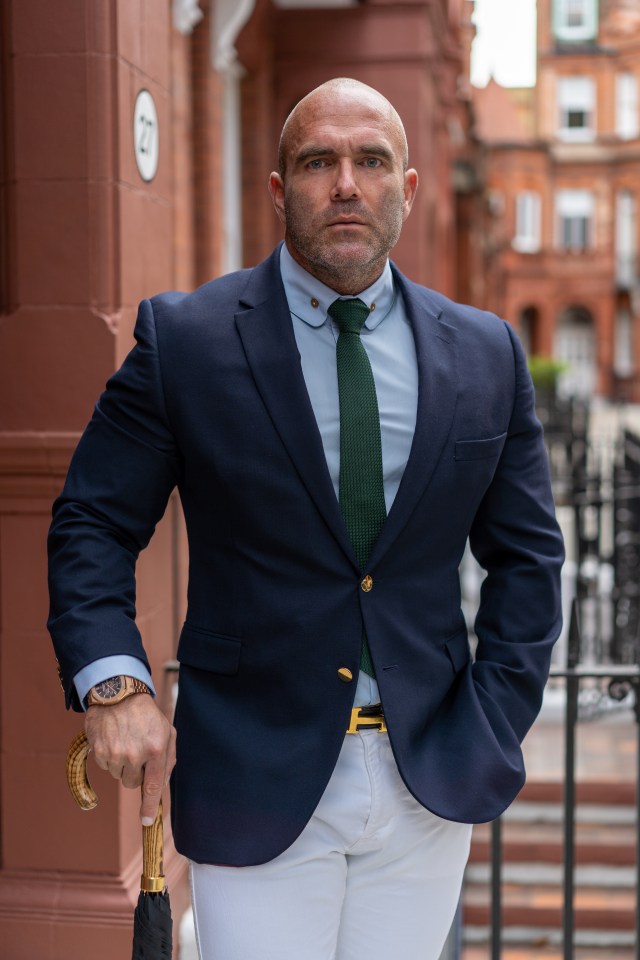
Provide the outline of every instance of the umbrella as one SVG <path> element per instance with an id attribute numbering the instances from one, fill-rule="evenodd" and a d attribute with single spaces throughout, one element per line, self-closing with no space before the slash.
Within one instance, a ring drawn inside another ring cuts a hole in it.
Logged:
<path id="1" fill-rule="evenodd" d="M 158 814 L 153 824 L 148 827 L 142 827 L 143 837 L 143 871 L 141 879 L 141 888 L 134 916 L 134 928 L 132 960 L 172 960 L 172 921 L 169 894 L 166 888 L 163 872 L 163 842 L 162 803 Z"/>
<path id="2" fill-rule="evenodd" d="M 163 873 L 163 841 L 162 804 L 152 826 L 142 828 L 143 852 L 143 871 L 141 879 L 141 888 L 134 917 L 132 960 L 172 960 L 172 921 L 169 896 Z M 73 741 L 69 748 L 66 767 L 68 784 L 74 798 L 82 810 L 90 810 L 96 806 L 98 799 L 89 782 L 86 769 L 87 756 L 91 748 L 83 731 Z"/>

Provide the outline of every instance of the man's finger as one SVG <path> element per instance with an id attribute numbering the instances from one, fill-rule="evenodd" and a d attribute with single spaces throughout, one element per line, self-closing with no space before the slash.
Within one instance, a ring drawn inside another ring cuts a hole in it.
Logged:
<path id="1" fill-rule="evenodd" d="M 152 825 L 157 815 L 159 805 L 164 784 L 164 759 L 155 759 L 150 761 L 145 765 L 142 789 L 142 802 L 140 810 L 141 821 L 144 826 Z"/>
<path id="2" fill-rule="evenodd" d="M 113 778 L 118 780 L 122 780 L 124 770 L 124 766 L 120 762 L 111 763 L 110 761 L 106 768 Z"/>
<path id="3" fill-rule="evenodd" d="M 143 770 L 139 767 L 124 766 L 121 778 L 123 786 L 131 789 L 140 787 L 143 781 Z"/>
<path id="4" fill-rule="evenodd" d="M 94 758 L 97 766 L 104 770 L 109 771 L 109 759 L 101 754 L 94 750 Z"/>

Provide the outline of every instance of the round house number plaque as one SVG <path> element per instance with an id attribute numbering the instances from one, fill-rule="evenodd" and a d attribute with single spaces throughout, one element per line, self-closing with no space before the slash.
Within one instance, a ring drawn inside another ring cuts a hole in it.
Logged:
<path id="1" fill-rule="evenodd" d="M 157 171 L 159 151 L 159 140 L 157 114 L 154 101 L 148 90 L 140 90 L 135 102 L 133 128 L 135 156 L 139 173 L 143 180 L 148 182 L 153 179 Z"/>

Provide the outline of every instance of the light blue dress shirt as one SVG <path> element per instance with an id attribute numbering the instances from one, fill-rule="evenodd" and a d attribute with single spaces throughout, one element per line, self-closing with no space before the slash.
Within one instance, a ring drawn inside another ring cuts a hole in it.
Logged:
<path id="1" fill-rule="evenodd" d="M 361 332 L 361 339 L 370 361 L 375 382 L 380 417 L 385 504 L 388 513 L 396 495 L 408 458 L 415 429 L 418 391 L 418 375 L 414 339 L 402 298 L 394 283 L 388 261 L 381 276 L 358 296 L 372 309 Z M 327 315 L 328 307 L 339 295 L 298 265 L 283 244 L 280 259 L 281 274 L 290 311 L 304 378 L 319 431 L 336 497 L 339 491 L 340 435 L 339 403 L 336 359 L 337 325 Z M 84 668 L 73 678 L 81 703 L 92 685 L 114 675 L 123 674 L 135 677 L 152 686 L 151 679 L 142 662 L 135 657 L 117 656 L 98 659 Z M 353 705 L 358 706 L 379 702 L 377 683 L 361 671 Z"/>

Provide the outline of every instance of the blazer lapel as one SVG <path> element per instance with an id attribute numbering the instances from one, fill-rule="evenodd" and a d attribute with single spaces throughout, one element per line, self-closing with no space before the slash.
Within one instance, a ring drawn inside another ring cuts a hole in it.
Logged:
<path id="1" fill-rule="evenodd" d="M 442 310 L 437 302 L 424 289 L 406 280 L 398 271 L 393 272 L 403 295 L 408 316 L 413 328 L 418 367 L 418 396 L 416 426 L 409 457 L 399 488 L 384 526 L 370 558 L 370 566 L 374 566 L 405 527 L 429 483 L 451 429 L 457 400 L 458 383 L 457 372 L 457 330 L 441 319 Z"/>
<path id="2" fill-rule="evenodd" d="M 249 283 L 240 302 L 247 308 L 235 314 L 235 321 L 249 366 L 262 399 L 301 479 L 343 550 L 353 564 L 357 565 L 328 470 L 322 442 L 305 384 L 287 302 L 279 272 L 278 248 L 275 254 L 251 272 Z"/>

